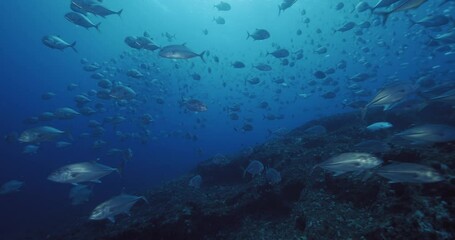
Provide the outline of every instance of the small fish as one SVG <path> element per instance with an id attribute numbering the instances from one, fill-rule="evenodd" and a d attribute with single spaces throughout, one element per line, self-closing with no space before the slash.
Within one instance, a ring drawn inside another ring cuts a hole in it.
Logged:
<path id="1" fill-rule="evenodd" d="M 229 3 L 221 1 L 221 2 L 213 6 L 216 8 L 217 8 L 218 11 L 227 11 L 231 10 L 231 5 Z"/>
<path id="2" fill-rule="evenodd" d="M 223 17 L 217 17 L 215 18 L 214 16 L 213 21 L 214 21 L 218 24 L 220 25 L 224 25 L 226 21 L 225 20 Z"/>
<path id="3" fill-rule="evenodd" d="M 288 57 L 290 53 L 289 52 L 287 49 L 279 49 L 277 50 L 276 50 L 272 52 L 267 52 L 266 56 L 271 55 L 275 57 L 276 58 L 283 58 Z"/>
<path id="4" fill-rule="evenodd" d="M 195 175 L 197 176 L 192 177 L 189 182 L 188 185 L 189 186 L 197 189 L 201 187 L 200 186 L 202 182 L 202 177 L 199 175 Z"/>
<path id="5" fill-rule="evenodd" d="M 280 172 L 273 168 L 267 168 L 266 171 L 266 178 L 268 183 L 272 185 L 280 183 L 282 179 L 281 176 Z"/>
<path id="6" fill-rule="evenodd" d="M 254 160 L 252 161 L 251 161 L 244 171 L 244 174 L 243 174 L 245 177 L 246 173 L 252 174 L 253 179 L 255 175 L 259 175 L 263 172 L 264 168 L 264 166 L 260 161 Z"/>
<path id="7" fill-rule="evenodd" d="M 432 168 L 420 164 L 400 162 L 395 162 L 381 167 L 374 172 L 381 176 L 390 180 L 390 183 L 396 183 L 400 182 L 405 183 L 428 183 L 444 181 L 444 177 L 440 175 L 437 171 Z"/>
<path id="8" fill-rule="evenodd" d="M 54 49 L 63 50 L 69 47 L 73 49 L 76 53 L 78 52 L 75 47 L 76 43 L 76 41 L 75 41 L 71 44 L 68 43 L 59 37 L 58 36 L 50 35 L 46 35 L 48 36 L 44 36 L 42 39 L 43 44 L 50 48 Z"/>
<path id="9" fill-rule="evenodd" d="M 8 194 L 9 193 L 16 192 L 20 190 L 24 184 L 24 182 L 16 180 L 12 180 L 3 184 L 0 188 L 0 195 Z"/>
<path id="10" fill-rule="evenodd" d="M 372 124 L 368 126 L 367 125 L 367 130 L 372 131 L 377 131 L 390 128 L 394 126 L 390 123 L 388 122 L 377 122 Z"/>
<path id="11" fill-rule="evenodd" d="M 249 34 L 251 33 L 247 32 L 247 39 L 252 38 L 255 40 L 264 40 L 270 38 L 270 33 L 265 29 L 257 29 L 252 33 L 254 34 Z"/>
<path id="12" fill-rule="evenodd" d="M 283 0 L 283 1 L 279 6 L 278 4 L 279 14 L 280 15 L 282 11 L 284 11 L 289 8 L 293 6 L 297 1 L 298 0 Z"/>
<path id="13" fill-rule="evenodd" d="M 188 59 L 196 57 L 200 57 L 203 62 L 205 62 L 204 58 L 203 57 L 206 51 L 204 51 L 199 54 L 195 53 L 183 44 L 181 45 L 171 45 L 161 48 L 159 55 L 160 56 L 164 58 L 175 59 Z"/>

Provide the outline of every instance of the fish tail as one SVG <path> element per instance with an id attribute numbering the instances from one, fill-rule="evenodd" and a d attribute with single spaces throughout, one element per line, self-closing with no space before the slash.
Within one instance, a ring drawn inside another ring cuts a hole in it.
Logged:
<path id="1" fill-rule="evenodd" d="M 101 22 L 97 24 L 96 23 L 95 28 L 96 28 L 98 32 L 100 32 L 99 27 L 101 23 Z"/>
<path id="2" fill-rule="evenodd" d="M 415 21 L 410 17 L 409 16 L 409 20 L 411 23 L 408 28 L 409 29 L 413 27 L 416 23 L 416 21 Z"/>
<path id="3" fill-rule="evenodd" d="M 278 11 L 279 9 L 278 14 L 278 16 L 280 16 L 282 9 L 279 4 L 278 7 Z"/>
<path id="4" fill-rule="evenodd" d="M 73 50 L 74 51 L 77 53 L 78 53 L 77 49 L 75 48 L 76 42 L 75 40 L 70 46 Z"/>
<path id="5" fill-rule="evenodd" d="M 251 35 L 247 30 L 247 38 L 245 39 L 249 39 L 251 36 Z"/>
<path id="6" fill-rule="evenodd" d="M 145 196 L 141 196 L 140 198 L 145 201 L 149 206 L 150 204 L 146 197 Z"/>
<path id="7" fill-rule="evenodd" d="M 117 12 L 116 13 L 117 15 L 121 17 L 121 15 L 123 11 L 123 9 L 122 9 Z"/>
<path id="8" fill-rule="evenodd" d="M 207 51 L 204 51 L 202 52 L 198 55 L 204 63 L 206 63 L 204 57 L 204 56 L 206 52 Z"/>

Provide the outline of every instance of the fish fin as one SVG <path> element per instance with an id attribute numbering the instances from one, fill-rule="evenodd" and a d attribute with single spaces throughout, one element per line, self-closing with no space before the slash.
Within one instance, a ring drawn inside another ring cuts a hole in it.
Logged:
<path id="1" fill-rule="evenodd" d="M 117 15 L 121 17 L 121 15 L 123 11 L 123 9 L 122 9 L 117 12 L 116 13 Z"/>
<path id="2" fill-rule="evenodd" d="M 78 53 L 77 49 L 75 48 L 76 42 L 75 40 L 70 46 L 73 50 L 74 52 Z"/>
<path id="3" fill-rule="evenodd" d="M 389 105 L 385 105 L 383 110 L 386 111 L 387 111 L 391 109 L 392 109 L 393 105 L 391 104 L 387 104 Z"/>
<path id="4" fill-rule="evenodd" d="M 97 30 L 99 32 L 100 32 L 99 27 L 101 23 L 102 22 L 99 23 L 94 26 Z"/>
<path id="5" fill-rule="evenodd" d="M 198 55 L 204 63 L 206 63 L 204 57 L 204 56 L 206 52 L 207 51 L 204 51 L 202 52 Z"/>
<path id="6" fill-rule="evenodd" d="M 141 196 L 140 198 L 145 201 L 149 206 L 150 204 L 146 197 L 145 196 Z"/>
<path id="7" fill-rule="evenodd" d="M 251 36 L 251 35 L 247 30 L 247 38 L 245 39 L 249 39 Z"/>
<path id="8" fill-rule="evenodd" d="M 360 109 L 361 111 L 361 119 L 364 120 L 365 120 L 366 115 L 368 108 L 368 106 L 366 106 Z"/>
<path id="9" fill-rule="evenodd" d="M 96 180 L 92 180 L 89 182 L 98 183 L 103 183 L 98 179 L 94 179 Z"/>
<path id="10" fill-rule="evenodd" d="M 410 17 L 409 16 L 409 20 L 411 23 L 408 28 L 409 29 L 413 27 L 417 22 L 415 21 Z"/>
<path id="11" fill-rule="evenodd" d="M 111 216 L 107 218 L 109 220 L 113 223 L 115 223 L 115 218 L 112 216 Z"/>
<path id="12" fill-rule="evenodd" d="M 280 16 L 282 9 L 279 4 L 278 6 L 278 16 Z"/>
<path id="13" fill-rule="evenodd" d="M 373 14 L 379 15 L 383 17 L 382 25 L 385 26 L 386 23 L 390 14 L 393 12 L 391 11 L 387 12 L 383 11 L 385 12 L 376 12 Z"/>

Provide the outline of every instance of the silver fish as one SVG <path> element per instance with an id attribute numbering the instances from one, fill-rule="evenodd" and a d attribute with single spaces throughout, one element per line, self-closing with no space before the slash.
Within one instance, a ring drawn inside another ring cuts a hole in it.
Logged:
<path id="1" fill-rule="evenodd" d="M 69 47 L 72 48 L 77 54 L 77 51 L 75 47 L 76 43 L 75 41 L 71 44 L 68 43 L 59 37 L 57 36 L 51 35 L 47 35 L 42 38 L 42 43 L 48 47 L 54 49 L 63 50 Z"/>
<path id="2" fill-rule="evenodd" d="M 115 216 L 124 213 L 130 215 L 130 209 L 134 206 L 136 202 L 142 199 L 143 200 L 148 203 L 148 201 L 145 197 L 141 196 L 137 196 L 124 194 L 121 194 L 110 199 L 98 205 L 92 212 L 89 218 L 91 220 L 100 220 L 107 219 L 114 223 L 115 221 Z"/>
<path id="3" fill-rule="evenodd" d="M 22 186 L 23 186 L 24 182 L 16 180 L 12 180 L 3 184 L 0 188 L 0 195 L 7 194 L 12 192 L 16 192 L 19 191 Z"/>
<path id="4" fill-rule="evenodd" d="M 322 163 L 316 165 L 313 169 L 320 167 L 333 173 L 334 177 L 348 172 L 360 172 L 379 166 L 383 161 L 368 153 L 363 153 L 349 152 L 347 153 L 343 153 L 334 157 L 330 158 Z"/>
<path id="5" fill-rule="evenodd" d="M 164 58 L 175 59 L 188 59 L 196 57 L 200 57 L 203 62 L 205 62 L 204 58 L 203 57 L 205 53 L 205 51 L 204 51 L 199 54 L 195 53 L 183 44 L 181 45 L 169 45 L 164 47 L 160 50 L 159 55 L 160 56 Z"/>
<path id="6" fill-rule="evenodd" d="M 99 25 L 102 23 L 95 24 L 89 19 L 87 17 L 80 13 L 74 12 L 70 12 L 66 14 L 65 13 L 65 18 L 69 21 L 75 24 L 83 27 L 87 29 L 92 28 L 92 27 L 97 29 L 99 32 Z"/>
<path id="7" fill-rule="evenodd" d="M 455 127 L 447 125 L 439 124 L 424 124 L 408 129 L 395 135 L 407 140 L 412 141 L 415 143 L 431 143 L 442 142 L 455 141 Z"/>
<path id="8" fill-rule="evenodd" d="M 58 169 L 49 175 L 48 180 L 61 183 L 68 183 L 75 184 L 85 182 L 94 182 L 99 183 L 100 181 L 99 179 L 115 171 L 120 172 L 119 169 L 100 164 L 96 162 L 79 162 L 81 163 L 70 164 L 62 167 Z"/>
<path id="9" fill-rule="evenodd" d="M 381 176 L 390 180 L 390 183 L 404 182 L 405 183 L 427 183 L 443 181 L 444 177 L 440 175 L 437 171 L 427 166 L 413 163 L 395 162 L 381 167 L 374 172 Z"/>
<path id="10" fill-rule="evenodd" d="M 40 127 L 39 127 L 28 129 L 23 132 L 22 133 L 18 139 L 18 141 L 25 143 L 39 143 L 47 141 L 53 141 L 65 135 L 65 132 L 55 128 L 48 126 L 42 126 Z"/>

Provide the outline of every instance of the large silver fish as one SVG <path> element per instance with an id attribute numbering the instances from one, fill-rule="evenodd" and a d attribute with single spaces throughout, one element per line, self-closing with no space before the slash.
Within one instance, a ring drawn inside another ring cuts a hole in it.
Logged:
<path id="1" fill-rule="evenodd" d="M 100 164 L 96 162 L 79 162 L 81 163 L 70 164 L 62 167 L 58 169 L 49 175 L 48 180 L 61 183 L 68 183 L 75 184 L 85 182 L 94 182 L 99 183 L 100 181 L 99 179 L 115 171 L 120 172 L 119 169 Z"/>
<path id="2" fill-rule="evenodd" d="M 88 218 L 91 220 L 100 220 L 107 219 L 114 223 L 115 221 L 115 216 L 124 213 L 129 215 L 130 210 L 134 205 L 138 201 L 142 199 L 143 200 L 148 203 L 147 199 L 142 196 L 138 196 L 123 194 L 121 194 L 110 199 L 100 204 L 93 210 L 91 216 Z"/>
<path id="3" fill-rule="evenodd" d="M 349 153 L 343 153 L 327 160 L 321 163 L 316 165 L 313 169 L 320 167 L 333 173 L 334 177 L 348 172 L 361 172 L 379 166 L 383 161 L 376 157 L 371 154 L 367 153 L 347 152 Z"/>
<path id="4" fill-rule="evenodd" d="M 419 7 L 423 4 L 429 0 L 405 0 L 399 3 L 396 7 L 391 10 L 387 12 L 380 12 L 376 13 L 383 16 L 383 24 L 384 26 L 388 18 L 392 13 L 410 10 L 415 9 Z"/>
<path id="5" fill-rule="evenodd" d="M 379 168 L 374 172 L 379 175 L 390 180 L 390 183 L 404 182 L 405 183 L 427 183 L 443 181 L 444 177 L 439 174 L 438 172 L 431 168 L 423 165 L 412 163 L 399 162 L 395 162 Z"/>

